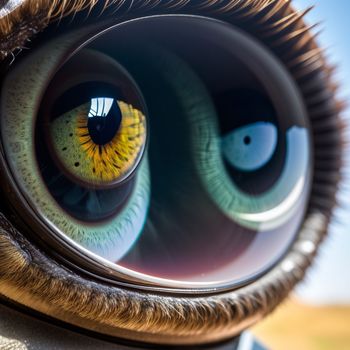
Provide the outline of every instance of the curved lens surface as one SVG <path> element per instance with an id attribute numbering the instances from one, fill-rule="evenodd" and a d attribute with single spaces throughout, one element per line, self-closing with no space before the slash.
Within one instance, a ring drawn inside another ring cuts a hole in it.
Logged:
<path id="1" fill-rule="evenodd" d="M 48 56 L 40 72 L 41 83 L 32 88 L 34 73 L 25 73 L 18 69 L 6 83 L 5 112 L 2 135 L 11 168 L 23 192 L 51 232 L 64 238 L 111 269 L 140 280 L 167 286 L 196 287 L 226 286 L 244 282 L 266 270 L 282 256 L 295 237 L 302 222 L 307 204 L 311 170 L 309 133 L 304 107 L 293 83 L 283 67 L 270 53 L 248 36 L 222 23 L 201 18 L 167 16 L 130 22 L 115 27 L 92 40 L 62 64 L 59 59 L 65 52 L 59 45 L 41 50 L 41 55 Z M 33 72 L 38 72 L 39 56 L 32 59 Z M 52 78 L 48 82 L 43 78 L 58 65 Z M 32 89 L 32 96 L 24 96 L 23 91 Z M 26 114 L 29 110 L 32 116 L 29 121 Z"/>

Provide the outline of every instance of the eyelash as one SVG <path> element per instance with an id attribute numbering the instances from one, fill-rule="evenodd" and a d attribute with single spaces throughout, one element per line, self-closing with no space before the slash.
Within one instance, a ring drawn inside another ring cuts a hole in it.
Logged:
<path id="1" fill-rule="evenodd" d="M 79 317 L 96 318 L 102 323 L 111 323 L 115 326 L 123 326 L 130 321 L 127 316 L 129 308 L 135 312 L 133 328 L 139 330 L 155 330 L 156 326 L 166 328 L 175 335 L 178 330 L 188 335 L 193 333 L 176 322 L 187 318 L 186 326 L 193 330 L 209 331 L 211 322 L 209 317 L 222 315 L 221 324 L 228 328 L 230 323 L 258 313 L 266 313 L 272 309 L 301 276 L 310 261 L 303 256 L 302 242 L 310 241 L 315 247 L 326 233 L 326 227 L 335 202 L 335 195 L 338 184 L 330 175 L 338 175 L 342 153 L 341 140 L 328 137 L 342 130 L 341 120 L 338 116 L 341 106 L 333 103 L 333 93 L 325 99 L 323 95 L 324 89 L 330 90 L 333 83 L 331 79 L 332 69 L 326 66 L 321 51 L 315 48 L 314 39 L 309 33 L 309 29 L 302 22 L 303 13 L 287 16 L 289 3 L 284 1 L 262 2 L 261 8 L 254 8 L 254 2 L 246 2 L 244 16 L 236 13 L 242 4 L 234 1 L 231 7 L 220 8 L 219 2 L 213 1 L 208 6 L 218 7 L 210 14 L 224 20 L 229 20 L 236 14 L 236 25 L 240 26 L 266 44 L 286 65 L 295 79 L 303 95 L 309 114 L 314 133 L 315 163 L 315 173 L 309 213 L 319 212 L 323 214 L 311 216 L 293 250 L 294 258 L 288 258 L 294 262 L 294 268 L 286 275 L 282 265 L 278 267 L 276 280 L 269 275 L 258 287 L 246 287 L 248 298 L 239 293 L 233 294 L 237 299 L 230 299 L 226 295 L 221 298 L 206 299 L 198 298 L 193 299 L 179 298 L 175 299 L 155 296 L 146 300 L 142 293 L 130 293 L 129 298 L 124 290 L 88 282 L 84 279 L 66 270 L 47 259 L 18 234 L 4 217 L 2 228 L 11 234 L 0 235 L 0 257 L 9 267 L 9 272 L 2 273 L 3 279 L 19 288 L 32 291 L 36 297 L 53 298 L 55 306 L 64 304 L 66 311 L 77 312 L 73 305 L 79 293 L 94 301 L 91 308 L 79 304 Z M 38 272 L 37 264 L 40 268 L 41 283 L 47 287 L 41 291 L 28 278 L 24 280 L 18 279 L 19 271 L 24 272 L 32 276 Z M 334 156 L 332 164 L 324 161 L 323 154 L 331 149 Z M 185 12 L 187 1 L 174 1 L 179 7 L 173 7 L 175 12 L 181 9 Z M 67 15 L 83 9 L 71 6 L 61 11 Z M 48 284 L 64 293 L 59 294 L 48 290 Z M 318 74 L 322 75 L 321 82 L 309 78 Z M 24 42 L 7 49 L 11 53 L 14 47 L 18 48 L 24 46 Z M 276 18 L 281 18 L 281 14 L 287 18 L 276 25 Z M 45 26 L 38 23 L 32 31 L 37 31 Z M 52 18 L 59 17 L 57 9 L 52 11 Z M 291 51 L 296 58 L 280 53 Z M 328 127 L 325 131 L 317 126 L 322 123 Z M 260 21 L 260 30 L 255 28 L 258 16 Z M 66 277 L 75 288 L 63 282 Z M 281 289 L 281 296 L 274 286 L 279 285 Z M 111 312 L 116 312 L 115 304 L 119 308 L 117 316 Z M 167 303 L 171 305 L 172 311 L 167 307 Z M 141 303 L 146 310 L 140 310 Z M 146 320 L 151 324 L 147 329 Z M 201 11 L 191 9 L 195 13 Z M 111 301 L 106 299 L 112 295 Z M 305 78 L 309 83 L 304 84 Z M 50 271 L 51 267 L 55 272 Z"/>

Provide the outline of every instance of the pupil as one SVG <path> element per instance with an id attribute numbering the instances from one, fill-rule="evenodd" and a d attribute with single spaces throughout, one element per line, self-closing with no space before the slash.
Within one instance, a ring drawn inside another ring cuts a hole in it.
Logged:
<path id="1" fill-rule="evenodd" d="M 244 143 L 245 145 L 249 145 L 251 142 L 251 137 L 249 136 L 245 136 L 244 139 Z"/>
<path id="2" fill-rule="evenodd" d="M 115 136 L 119 129 L 122 118 L 120 109 L 118 105 L 114 99 L 110 98 L 92 98 L 91 103 L 90 110 L 88 116 L 88 128 L 89 134 L 93 142 L 98 145 L 104 145 L 109 143 Z"/>

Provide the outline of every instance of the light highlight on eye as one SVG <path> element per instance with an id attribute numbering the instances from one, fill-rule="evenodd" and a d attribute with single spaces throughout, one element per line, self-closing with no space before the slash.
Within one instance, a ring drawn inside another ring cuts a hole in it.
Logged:
<path id="1" fill-rule="evenodd" d="M 235 129 L 222 137 L 222 149 L 225 160 L 232 166 L 244 171 L 253 171 L 258 169 L 265 165 L 271 158 L 276 148 L 277 142 L 277 129 L 272 123 L 262 122 L 258 122 Z"/>
<path id="2" fill-rule="evenodd" d="M 88 115 L 89 118 L 96 117 L 107 117 L 111 109 L 114 102 L 114 98 L 92 98 L 91 100 L 90 109 Z"/>
<path id="3" fill-rule="evenodd" d="M 140 157 L 146 138 L 145 116 L 138 110 L 134 108 L 129 104 L 109 98 L 93 98 L 90 102 L 76 108 L 53 120 L 50 129 L 55 152 L 66 170 L 80 181 L 95 184 L 113 183 L 122 177 L 124 178 L 132 171 Z"/>

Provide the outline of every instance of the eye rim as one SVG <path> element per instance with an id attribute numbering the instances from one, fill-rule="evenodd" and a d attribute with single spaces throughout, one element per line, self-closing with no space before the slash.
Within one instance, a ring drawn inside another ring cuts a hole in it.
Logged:
<path id="1" fill-rule="evenodd" d="M 302 277 L 315 254 L 304 251 L 300 245 L 295 245 L 292 250 L 290 259 L 296 263 L 294 270 L 288 270 L 288 274 L 284 276 L 283 274 L 278 275 L 277 267 L 269 273 L 270 279 L 262 278 L 259 284 L 254 283 L 256 289 L 248 291 L 242 287 L 242 293 L 234 293 L 231 295 L 223 295 L 216 305 L 219 309 L 216 309 L 220 315 L 223 307 L 236 313 L 235 317 L 232 316 L 231 322 L 236 322 L 252 315 L 258 318 L 267 313 L 277 305 L 280 301 L 286 297 L 287 293 Z M 317 247 L 322 240 L 326 233 L 331 214 L 332 209 L 335 205 L 334 196 L 339 179 L 339 161 L 342 156 L 338 156 L 335 163 L 329 164 L 322 164 L 318 163 L 319 170 L 316 184 L 313 191 L 319 196 L 310 202 L 310 206 L 308 216 L 319 215 L 323 219 L 323 224 L 316 231 L 306 227 L 306 232 L 304 239 L 308 238 Z M 330 99 L 331 107 L 325 107 L 326 118 L 333 118 L 334 126 L 332 130 L 327 131 L 328 135 L 338 134 L 342 130 L 341 121 L 339 117 L 341 106 L 335 104 L 334 95 L 334 91 L 331 84 L 331 69 L 325 63 L 320 53 L 316 67 L 305 72 L 305 75 L 317 70 L 321 67 L 327 71 L 321 78 L 322 91 L 326 90 L 330 92 L 331 97 Z M 208 317 L 209 313 L 215 318 L 217 315 L 212 308 L 210 312 L 206 307 L 208 303 L 213 302 L 206 297 L 198 307 L 198 324 L 202 322 L 204 317 Z M 295 13 L 289 4 L 285 3 L 284 6 L 277 2 L 267 6 L 267 11 L 274 10 L 279 14 L 288 14 Z M 203 337 L 199 340 L 198 332 L 209 332 L 213 333 L 214 328 L 201 324 L 201 328 L 194 331 L 188 337 L 196 338 L 197 342 L 211 342 L 216 340 Z M 341 154 L 341 143 L 336 139 L 332 137 L 327 146 L 332 147 Z M 307 32 L 305 24 L 298 21 L 298 29 L 303 29 L 312 45 L 310 46 L 315 46 L 314 38 Z M 170 307 L 165 303 L 163 304 L 164 310 L 171 312 L 177 307 L 176 301 L 180 303 L 179 299 L 169 301 Z M 318 188 L 320 181 L 325 181 L 332 186 L 332 190 L 322 191 Z M 300 72 L 308 60 L 298 62 L 298 69 L 294 67 L 293 75 L 300 73 L 299 77 L 304 75 Z M 171 342 L 175 344 L 184 344 L 178 341 L 164 337 L 157 343 L 167 344 Z M 315 137 L 315 143 L 322 146 L 326 143 L 319 139 L 323 137 L 318 134 L 317 141 Z M 250 8 L 248 4 L 247 10 L 250 20 L 256 20 L 255 15 L 250 18 L 251 13 L 249 13 Z M 308 107 L 311 115 L 316 115 L 316 112 L 312 113 L 313 106 L 309 103 Z M 272 299 L 271 309 L 266 310 L 266 304 Z M 175 319 L 178 313 L 182 309 L 179 308 L 172 314 Z M 284 295 L 278 295 L 275 288 L 280 288 Z M 288 34 L 294 27 L 294 20 L 292 25 L 288 25 Z M 147 305 L 141 297 L 139 303 L 147 308 Z M 224 324 L 226 324 L 227 313 L 222 314 Z M 157 342 L 156 338 L 149 337 L 147 341 L 152 341 Z M 267 25 L 268 19 L 264 18 L 263 25 Z M 166 317 L 162 320 L 166 323 L 170 320 L 163 314 Z M 214 12 L 215 16 L 219 17 L 220 8 L 218 12 Z M 187 323 L 187 331 L 193 324 Z M 234 334 L 227 332 L 226 338 Z M 174 327 L 175 331 L 179 333 L 179 328 Z M 189 339 L 187 343 L 194 342 L 194 340 Z M 300 236 L 299 244 L 303 242 Z M 144 319 L 144 323 L 150 320 Z M 278 48 L 273 50 L 278 52 Z M 206 319 L 210 322 L 210 317 Z M 257 33 L 253 31 L 262 40 Z M 288 61 L 286 57 L 284 62 Z M 231 20 L 230 16 L 227 21 Z M 123 298 L 119 301 L 123 302 Z"/>
<path id="2" fill-rule="evenodd" d="M 297 237 L 297 231 L 283 251 L 279 251 L 275 258 L 270 261 L 258 270 L 240 279 L 236 279 L 211 282 L 192 282 L 181 280 L 175 280 L 144 274 L 139 272 L 109 261 L 86 248 L 69 237 L 43 214 L 41 208 L 37 208 L 22 184 L 13 176 L 16 186 L 16 194 L 24 203 L 23 209 L 30 212 L 27 214 L 38 233 L 32 232 L 33 238 L 46 247 L 53 247 L 51 254 L 57 259 L 76 270 L 94 278 L 114 285 L 143 290 L 153 290 L 161 293 L 188 294 L 210 294 L 232 290 L 248 284 L 258 279 L 274 267 L 284 256 Z M 290 110 L 284 106 L 280 107 L 281 103 L 276 95 L 270 93 L 270 97 L 273 102 L 278 101 L 278 109 L 286 110 L 288 115 L 296 114 L 297 124 L 305 125 L 306 132 L 309 136 L 308 145 L 308 151 L 311 163 L 312 159 L 311 135 L 309 129 L 309 123 L 302 99 L 293 81 L 284 67 L 280 64 L 276 58 L 254 39 L 252 39 L 236 26 L 226 34 L 231 34 L 233 43 L 241 44 L 244 55 L 235 53 L 234 55 L 244 62 L 244 58 L 248 57 L 250 62 L 254 65 L 253 71 L 264 88 L 276 90 L 275 85 L 264 80 L 265 71 L 255 62 L 254 57 L 263 57 L 262 62 L 264 67 L 270 71 L 275 83 L 290 93 L 285 95 L 293 99 L 293 103 L 287 102 L 293 108 Z M 158 21 L 175 21 L 180 19 L 189 22 L 191 26 L 195 18 L 198 26 L 212 25 L 229 26 L 225 22 L 212 18 L 195 15 L 164 14 L 138 18 L 111 25 L 106 23 L 104 29 L 86 39 L 87 35 L 84 31 L 75 33 L 67 45 L 67 38 L 63 36 L 60 42 L 69 47 L 73 48 L 62 53 L 64 60 L 58 60 L 59 64 L 55 64 L 51 78 L 40 87 L 41 94 L 38 98 L 41 102 L 47 88 L 51 83 L 54 75 L 67 61 L 82 49 L 98 38 L 122 26 L 140 22 L 157 20 Z M 305 198 L 299 201 L 307 201 L 310 190 L 309 180 L 305 182 Z M 308 169 L 304 177 L 308 180 L 312 177 L 312 170 Z M 251 58 L 248 54 L 256 51 L 258 53 Z M 296 109 L 300 113 L 291 113 Z M 11 166 L 7 165 L 12 173 Z M 303 218 L 307 212 L 303 212 Z"/>

